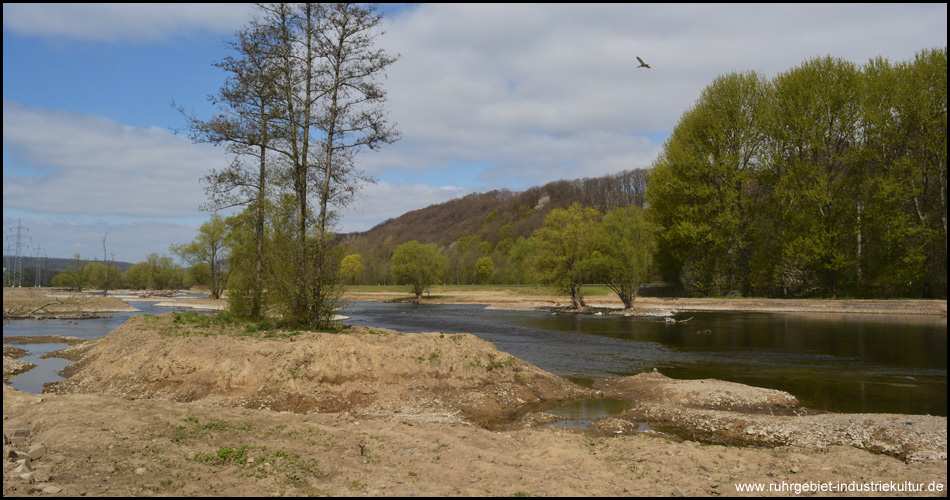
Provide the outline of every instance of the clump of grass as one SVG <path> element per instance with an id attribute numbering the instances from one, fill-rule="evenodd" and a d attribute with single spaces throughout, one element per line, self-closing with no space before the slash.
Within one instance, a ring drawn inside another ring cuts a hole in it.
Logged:
<path id="1" fill-rule="evenodd" d="M 236 448 L 227 446 L 218 449 L 217 452 L 198 456 L 195 460 L 216 465 L 221 465 L 233 463 L 238 464 L 242 464 L 246 463 L 249 446 L 245 445 Z"/>

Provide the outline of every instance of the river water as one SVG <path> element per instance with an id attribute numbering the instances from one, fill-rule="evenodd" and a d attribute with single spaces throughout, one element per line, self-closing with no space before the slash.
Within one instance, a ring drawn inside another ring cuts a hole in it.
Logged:
<path id="1" fill-rule="evenodd" d="M 947 342 L 946 317 L 899 315 L 811 314 L 727 312 L 685 313 L 676 316 L 677 324 L 667 324 L 662 318 L 580 315 L 525 311 L 490 310 L 480 305 L 402 304 L 351 301 L 344 310 L 348 324 L 387 328 L 408 332 L 438 331 L 448 333 L 471 333 L 494 344 L 498 348 L 553 373 L 589 386 L 595 378 L 628 376 L 655 369 L 672 378 L 713 378 L 791 392 L 807 407 L 847 413 L 894 413 L 947 415 Z M 4 320 L 3 335 L 63 335 L 92 339 L 106 334 L 123 323 L 131 313 L 105 318 L 77 320 Z M 42 383 L 61 379 L 56 374 L 65 364 L 60 360 L 37 360 L 39 351 L 54 350 L 49 343 L 20 346 L 32 354 L 23 360 L 38 364 L 38 368 L 12 379 L 12 386 L 33 393 L 42 392 Z M 143 313 L 158 314 L 171 310 L 147 303 L 134 302 Z"/>
<path id="2" fill-rule="evenodd" d="M 83 319 L 27 319 L 3 320 L 3 337 L 18 336 L 40 336 L 49 335 L 70 336 L 90 340 L 106 335 L 123 323 L 134 314 L 160 314 L 171 311 L 178 311 L 186 309 L 154 306 L 156 302 L 136 302 L 129 303 L 140 312 L 119 313 L 111 316 Z M 11 379 L 11 386 L 22 391 L 34 393 L 42 393 L 44 383 L 64 380 L 58 373 L 72 362 L 56 358 L 41 359 L 42 354 L 66 348 L 66 344 L 39 343 L 35 344 L 7 344 L 26 350 L 28 355 L 18 359 L 37 365 L 36 367 Z"/>
<path id="3" fill-rule="evenodd" d="M 668 325 L 663 318 L 554 314 L 543 312 L 490 310 L 478 305 L 429 305 L 353 302 L 344 311 L 349 323 L 388 328 L 406 332 L 437 331 L 448 333 L 470 333 L 494 343 L 496 347 L 551 372 L 584 384 L 595 378 L 628 376 L 655 369 L 676 379 L 711 378 L 782 390 L 797 396 L 803 406 L 845 413 L 894 413 L 947 415 L 947 340 L 946 317 L 900 315 L 810 314 L 726 312 L 685 313 L 676 316 L 679 322 Z"/>

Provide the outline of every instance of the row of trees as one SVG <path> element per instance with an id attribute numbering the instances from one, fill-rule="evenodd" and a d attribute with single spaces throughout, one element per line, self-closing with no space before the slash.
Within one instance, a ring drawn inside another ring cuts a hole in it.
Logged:
<path id="1" fill-rule="evenodd" d="M 655 163 L 647 192 L 651 220 L 666 228 L 659 240 L 658 263 L 664 280 L 696 295 L 819 296 L 837 297 L 946 296 L 947 248 L 947 53 L 945 49 L 920 51 L 912 61 L 895 63 L 877 57 L 861 67 L 831 56 L 812 60 L 770 79 L 755 73 L 732 73 L 716 79 L 680 120 Z"/>
<path id="2" fill-rule="evenodd" d="M 542 282 L 551 284 L 570 297 L 574 308 L 586 308 L 582 291 L 583 286 L 592 282 L 605 283 L 617 294 L 627 308 L 632 306 L 641 285 L 649 280 L 653 268 L 652 261 L 660 228 L 644 219 L 636 206 L 618 207 L 604 214 L 594 208 L 576 203 L 565 209 L 553 209 L 546 218 L 543 225 L 528 238 L 518 242 L 526 251 L 522 253 L 521 267 Z M 446 282 L 449 259 L 435 244 L 421 244 L 415 240 L 395 247 L 392 257 L 391 270 L 394 279 L 400 283 L 408 283 L 418 299 L 432 283 Z M 488 256 L 478 259 L 473 272 L 484 277 L 492 275 L 493 260 Z M 360 262 L 359 253 L 346 258 L 352 263 Z"/>
<path id="3" fill-rule="evenodd" d="M 120 288 L 165 290 L 187 288 L 197 284 L 205 285 L 206 283 L 199 268 L 187 269 L 177 263 L 170 256 L 153 253 L 148 255 L 146 260 L 133 265 L 123 272 L 118 266 L 96 261 L 91 262 L 77 254 L 67 269 L 53 276 L 50 285 L 56 287 L 65 287 L 80 291 L 91 289 L 106 291 Z"/>

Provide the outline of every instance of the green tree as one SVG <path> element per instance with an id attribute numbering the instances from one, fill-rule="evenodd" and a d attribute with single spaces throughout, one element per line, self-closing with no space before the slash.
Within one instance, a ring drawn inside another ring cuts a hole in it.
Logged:
<path id="1" fill-rule="evenodd" d="M 150 275 L 151 274 L 148 262 L 144 261 L 132 265 L 122 275 L 124 287 L 132 289 L 144 290 L 149 287 Z"/>
<path id="2" fill-rule="evenodd" d="M 203 209 L 216 210 L 237 206 L 247 206 L 247 217 L 253 217 L 254 255 L 252 280 L 244 273 L 235 277 L 235 290 L 240 295 L 235 303 L 229 303 L 241 310 L 241 314 L 256 318 L 263 317 L 265 219 L 268 206 L 267 195 L 272 185 L 273 156 L 267 154 L 282 138 L 279 120 L 281 108 L 276 85 L 279 77 L 278 69 L 267 49 L 268 43 L 271 39 L 268 27 L 255 21 L 237 32 L 235 40 L 225 44 L 235 52 L 214 65 L 228 72 L 229 76 L 217 95 L 209 98 L 219 111 L 211 120 L 202 120 L 179 109 L 186 117 L 192 141 L 226 145 L 227 152 L 234 158 L 229 166 L 221 171 L 214 170 L 202 179 L 209 199 Z"/>
<path id="3" fill-rule="evenodd" d="M 853 64 L 840 59 L 827 57 L 809 61 L 773 79 L 773 94 L 765 122 L 765 129 L 770 138 L 767 182 L 772 188 L 772 210 L 780 230 L 772 239 L 780 245 L 773 254 L 780 256 L 779 269 L 804 269 L 805 282 L 801 284 L 783 282 L 783 293 L 793 286 L 814 286 L 823 294 L 837 296 L 841 284 L 850 279 L 845 274 L 854 268 L 854 242 L 852 230 L 856 222 L 858 200 L 848 195 L 858 164 L 860 121 L 860 84 L 858 68 Z"/>
<path id="4" fill-rule="evenodd" d="M 595 209 L 574 203 L 567 209 L 554 209 L 547 215 L 541 228 L 535 231 L 534 236 L 537 240 L 539 253 L 538 264 L 542 279 L 555 286 L 560 290 L 570 296 L 574 309 L 586 308 L 582 293 L 582 287 L 596 275 L 601 257 L 598 247 L 602 240 L 601 213 Z"/>
<path id="5" fill-rule="evenodd" d="M 179 265 L 175 264 L 171 257 L 163 254 L 152 253 L 147 256 L 146 262 L 147 280 L 148 284 L 146 288 L 161 290 L 179 289 L 183 287 L 185 280 L 185 270 Z"/>
<path id="6" fill-rule="evenodd" d="M 394 279 L 398 283 L 408 284 L 416 297 L 415 301 L 420 301 L 424 291 L 444 273 L 447 267 L 447 258 L 438 249 L 435 244 L 422 244 L 414 240 L 398 246 L 394 249 L 392 260 L 391 271 Z"/>
<path id="7" fill-rule="evenodd" d="M 665 280 L 696 294 L 723 294 L 746 291 L 751 255 L 750 228 L 758 206 L 760 193 L 755 182 L 755 173 L 759 167 L 764 140 L 761 122 L 767 85 L 762 77 L 754 73 L 732 73 L 718 78 L 704 90 L 694 106 L 683 115 L 654 165 L 647 195 L 650 203 L 653 220 L 666 229 L 660 239 L 660 266 Z"/>
<path id="8" fill-rule="evenodd" d="M 71 288 L 81 292 L 90 285 L 90 276 L 93 269 L 87 259 L 82 258 L 78 251 L 74 256 L 70 265 L 62 272 L 53 277 L 52 282 L 53 286 L 61 286 Z"/>
<path id="9" fill-rule="evenodd" d="M 117 266 L 104 264 L 99 262 L 93 262 L 88 264 L 88 286 L 105 291 L 115 288 L 119 282 L 122 274 L 121 269 Z"/>
<path id="10" fill-rule="evenodd" d="M 491 257 L 487 256 L 481 258 L 477 261 L 475 266 L 476 270 L 477 282 L 483 284 L 487 283 L 494 273 L 495 267 Z"/>
<path id="11" fill-rule="evenodd" d="M 355 284 L 359 282 L 362 276 L 364 266 L 363 263 L 363 257 L 359 254 L 351 254 L 344 257 L 341 263 L 341 274 L 348 283 Z"/>
<path id="12" fill-rule="evenodd" d="M 542 280 L 539 274 L 538 255 L 539 251 L 538 246 L 538 240 L 532 236 L 526 237 L 518 237 L 513 244 L 508 252 L 508 254 L 513 270 L 509 273 L 512 277 L 512 282 L 519 283 L 537 284 Z"/>
<path id="13" fill-rule="evenodd" d="M 642 284 L 648 280 L 652 272 L 654 254 L 656 250 L 656 237 L 660 230 L 659 226 L 646 221 L 637 207 L 631 206 L 624 208 L 616 208 L 608 212 L 603 219 L 602 245 L 604 276 L 609 288 L 616 293 L 627 309 L 632 307 Z"/>
<path id="14" fill-rule="evenodd" d="M 227 238 L 227 225 L 222 217 L 217 214 L 212 214 L 211 218 L 200 226 L 198 236 L 189 244 L 170 245 L 170 251 L 178 256 L 191 266 L 199 266 L 207 274 L 194 276 L 198 283 L 209 287 L 211 299 L 220 299 L 228 279 L 227 255 L 229 250 Z"/>

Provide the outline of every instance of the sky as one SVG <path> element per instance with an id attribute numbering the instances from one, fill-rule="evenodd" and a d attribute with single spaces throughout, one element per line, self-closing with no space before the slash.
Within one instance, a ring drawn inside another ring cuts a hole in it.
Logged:
<path id="1" fill-rule="evenodd" d="M 519 191 L 560 179 L 597 177 L 650 166 L 679 120 L 716 76 L 752 70 L 770 78 L 814 58 L 833 56 L 861 64 L 879 56 L 895 62 L 912 60 L 919 51 L 947 46 L 947 4 L 558 4 L 381 4 L 385 22 L 376 46 L 400 57 L 386 72 L 389 118 L 403 136 L 397 143 L 359 154 L 358 166 L 378 182 L 364 185 L 356 202 L 342 210 L 338 233 L 365 231 L 390 218 L 468 194 L 502 188 Z M 230 161 L 222 147 L 192 143 L 181 130 L 187 124 L 172 102 L 205 119 L 215 111 L 206 98 L 218 91 L 228 75 L 212 64 L 232 54 L 224 44 L 256 14 L 250 4 L 3 4 L 3 199 L 4 255 L 13 254 L 18 226 L 23 255 L 102 259 L 104 237 L 110 260 L 141 262 L 151 253 L 169 254 L 168 245 L 191 242 L 210 213 L 198 209 L 206 200 L 200 178 Z M 637 68 L 640 55 L 652 68 Z"/>

